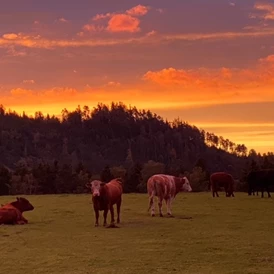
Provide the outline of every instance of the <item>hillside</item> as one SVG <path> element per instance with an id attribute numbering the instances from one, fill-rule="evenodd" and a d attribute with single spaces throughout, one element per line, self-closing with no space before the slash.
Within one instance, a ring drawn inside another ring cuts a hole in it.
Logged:
<path id="1" fill-rule="evenodd" d="M 72 112 L 63 109 L 61 120 L 54 116 L 43 116 L 41 112 L 36 113 L 35 117 L 21 116 L 14 112 L 6 111 L 4 107 L 0 106 L 0 162 L 2 166 L 0 174 L 3 178 L 0 183 L 0 193 L 43 193 L 84 192 L 84 181 L 100 176 L 104 181 L 113 176 L 123 176 L 127 182 L 126 191 L 144 191 L 144 182 L 150 173 L 161 172 L 177 175 L 184 172 L 199 181 L 207 182 L 208 174 L 215 171 L 230 171 L 236 178 L 241 179 L 252 165 L 260 165 L 264 167 L 272 167 L 274 162 L 273 152 L 262 156 L 253 150 L 247 151 L 245 144 L 236 144 L 226 138 L 201 130 L 182 121 L 176 120 L 170 123 L 148 110 L 138 110 L 134 107 L 129 109 L 121 103 L 113 103 L 110 107 L 100 104 L 92 110 L 85 106 Z M 205 183 L 203 187 L 197 187 L 197 190 L 205 188 Z"/>

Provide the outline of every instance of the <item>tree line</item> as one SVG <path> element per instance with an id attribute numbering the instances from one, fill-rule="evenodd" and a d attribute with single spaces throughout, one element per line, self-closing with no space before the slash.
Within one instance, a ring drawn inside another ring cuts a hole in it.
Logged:
<path id="1" fill-rule="evenodd" d="M 246 187 L 244 180 L 248 171 L 254 169 L 274 167 L 274 156 L 271 152 L 262 155 L 253 149 L 248 150 L 244 144 L 236 144 L 228 139 L 203 130 L 191 125 L 184 121 L 177 119 L 171 122 L 148 110 L 139 110 L 135 107 L 128 108 L 122 103 L 113 103 L 109 106 L 100 103 L 91 110 L 88 106 L 77 107 L 73 112 L 63 108 L 60 118 L 36 112 L 34 116 L 20 115 L 0 105 L 0 195 L 17 194 L 82 193 L 86 191 L 85 183 L 93 179 L 100 179 L 106 182 L 115 177 L 122 177 L 124 186 L 125 192 L 146 192 L 146 181 L 148 177 L 156 173 L 164 173 L 178 176 L 183 174 L 189 177 L 195 191 L 203 191 L 208 190 L 209 173 L 220 171 L 228 171 L 239 181 L 238 188 L 243 191 Z"/>

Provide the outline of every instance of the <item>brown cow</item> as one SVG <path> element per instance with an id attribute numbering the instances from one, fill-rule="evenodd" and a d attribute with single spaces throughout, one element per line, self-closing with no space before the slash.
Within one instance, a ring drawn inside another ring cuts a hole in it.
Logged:
<path id="1" fill-rule="evenodd" d="M 23 217 L 22 213 L 26 211 L 32 211 L 34 208 L 32 204 L 25 198 L 21 197 L 16 197 L 16 201 L 3 205 L 0 209 L 0 225 L 3 224 L 24 224 L 28 223 L 28 220 Z"/>
<path id="2" fill-rule="evenodd" d="M 220 187 L 224 187 L 226 193 L 226 197 L 234 197 L 234 192 L 233 194 L 234 188 L 234 186 L 235 182 L 231 174 L 224 172 L 214 172 L 216 173 L 212 173 L 210 177 L 210 181 L 211 189 L 213 197 L 215 197 L 215 193 L 217 197 L 219 197 L 218 192 L 217 192 Z"/>
<path id="3" fill-rule="evenodd" d="M 104 227 L 107 223 L 106 220 L 107 218 L 108 210 L 110 210 L 111 216 L 111 225 L 113 226 L 115 221 L 114 218 L 114 207 L 115 203 L 117 207 L 117 223 L 120 223 L 120 210 L 122 199 L 122 194 L 123 190 L 120 178 L 116 178 L 107 183 L 104 183 L 98 180 L 95 180 L 85 185 L 91 189 L 93 206 L 95 214 L 96 220 L 94 225 L 98 227 L 99 211 L 104 211 Z"/>
<path id="4" fill-rule="evenodd" d="M 148 179 L 147 184 L 147 189 L 149 197 L 149 205 L 148 212 L 151 208 L 151 216 L 155 216 L 154 200 L 154 196 L 157 196 L 158 198 L 159 213 L 161 217 L 163 217 L 162 210 L 162 204 L 164 198 L 166 203 L 167 209 L 167 214 L 172 217 L 171 209 L 171 205 L 172 201 L 175 197 L 180 191 L 185 191 L 189 192 L 193 190 L 192 189 L 188 179 L 185 177 L 177 177 L 169 175 L 159 174 L 155 174 Z"/>

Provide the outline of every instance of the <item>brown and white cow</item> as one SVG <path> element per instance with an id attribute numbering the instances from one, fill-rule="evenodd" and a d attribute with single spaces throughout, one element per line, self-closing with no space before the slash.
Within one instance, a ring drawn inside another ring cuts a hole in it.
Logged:
<path id="1" fill-rule="evenodd" d="M 1 206 L 0 209 L 0 225 L 3 224 L 24 224 L 28 223 L 28 220 L 23 217 L 22 213 L 26 211 L 32 211 L 34 208 L 32 204 L 25 198 L 21 197 L 17 197 L 15 201 Z"/>
<path id="2" fill-rule="evenodd" d="M 167 214 L 172 217 L 171 208 L 171 204 L 174 199 L 178 193 L 178 192 L 182 191 L 191 192 L 192 190 L 189 180 L 185 177 L 177 177 L 169 175 L 159 174 L 155 174 L 148 179 L 147 184 L 147 190 L 149 197 L 149 206 L 148 211 L 151 210 L 151 216 L 155 216 L 154 200 L 154 196 L 158 196 L 159 215 L 163 218 L 162 208 L 162 204 L 164 198 L 167 208 Z"/>
<path id="3" fill-rule="evenodd" d="M 234 197 L 234 192 L 233 194 L 234 188 L 234 186 L 235 182 L 231 174 L 224 172 L 214 172 L 216 173 L 212 173 L 210 177 L 210 181 L 211 189 L 213 197 L 215 197 L 215 193 L 217 197 L 219 197 L 218 192 L 217 192 L 220 187 L 224 187 L 224 189 L 226 193 L 226 197 L 230 197 L 230 196 Z"/>
<path id="4" fill-rule="evenodd" d="M 122 199 L 122 195 L 123 191 L 122 184 L 120 178 L 116 178 L 107 183 L 104 183 L 98 180 L 95 180 L 85 185 L 91 189 L 93 206 L 95 214 L 95 226 L 99 225 L 98 221 L 99 217 L 99 211 L 104 211 L 104 227 L 107 223 L 106 219 L 107 219 L 108 210 L 110 210 L 111 216 L 111 225 L 114 225 L 115 220 L 114 219 L 114 206 L 116 203 L 117 209 L 117 223 L 120 223 L 120 210 Z"/>

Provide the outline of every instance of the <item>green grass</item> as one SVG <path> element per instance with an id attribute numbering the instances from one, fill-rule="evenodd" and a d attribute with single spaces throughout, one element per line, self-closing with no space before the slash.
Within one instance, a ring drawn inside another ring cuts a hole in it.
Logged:
<path id="1" fill-rule="evenodd" d="M 124 194 L 122 205 L 120 228 L 108 229 L 102 226 L 102 213 L 100 213 L 100 227 L 94 227 L 94 215 L 90 201 L 90 195 L 60 195 L 26 196 L 35 207 L 34 211 L 24 213 L 30 224 L 22 226 L 0 226 L 0 273 L 6 274 L 23 273 L 32 274 L 46 273 L 55 274 L 59 273 L 76 274 L 103 273 L 107 274 L 116 273 L 139 273 L 204 273 L 274 273 L 274 198 L 249 197 L 244 193 L 236 193 L 234 198 L 225 198 L 223 191 L 218 198 L 212 198 L 210 193 L 179 193 L 172 205 L 175 218 L 150 217 L 147 212 L 148 202 L 147 194 Z M 14 200 L 14 197 L 0 197 L 0 204 Z"/>

